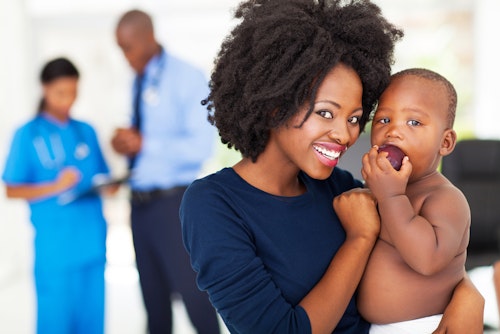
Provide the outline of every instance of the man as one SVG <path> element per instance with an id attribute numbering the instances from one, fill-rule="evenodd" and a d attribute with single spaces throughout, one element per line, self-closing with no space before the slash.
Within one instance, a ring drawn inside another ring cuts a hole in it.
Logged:
<path id="1" fill-rule="evenodd" d="M 126 12 L 120 19 L 116 29 L 117 42 L 135 73 L 132 126 L 126 129 L 117 129 L 112 141 L 113 148 L 130 159 L 131 219 L 134 245 L 142 292 L 147 314 L 149 333 L 172 333 L 171 298 L 175 292 L 181 296 L 189 316 L 198 333 L 214 334 L 219 332 L 217 316 L 206 295 L 197 288 L 194 271 L 190 267 L 189 258 L 182 244 L 179 216 L 179 205 L 186 187 L 199 175 L 204 161 L 211 153 L 214 140 L 213 131 L 206 118 L 206 111 L 200 103 L 208 94 L 208 84 L 202 72 L 168 53 L 156 40 L 150 15 L 138 10 Z"/>

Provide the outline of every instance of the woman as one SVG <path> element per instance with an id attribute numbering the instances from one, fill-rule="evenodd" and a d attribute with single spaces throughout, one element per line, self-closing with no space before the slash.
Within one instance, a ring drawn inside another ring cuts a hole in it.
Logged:
<path id="1" fill-rule="evenodd" d="M 47 62 L 41 73 L 43 96 L 36 116 L 18 129 L 15 133 L 7 159 L 3 175 L 8 197 L 27 199 L 31 212 L 31 218 L 35 231 L 35 257 L 34 268 L 37 298 L 37 333 L 104 333 L 104 280 L 106 225 L 102 210 L 101 200 L 96 192 L 88 191 L 97 177 L 101 177 L 109 172 L 101 151 L 95 131 L 89 124 L 70 118 L 70 110 L 77 96 L 78 72 L 75 66 L 66 58 L 58 58 Z"/>
<path id="2" fill-rule="evenodd" d="M 359 316 L 353 296 L 379 232 L 380 224 L 374 200 L 361 195 L 349 215 L 338 218 L 331 203 L 336 195 L 363 185 L 347 172 L 336 168 L 339 157 L 354 144 L 369 118 L 379 96 L 389 81 L 394 43 L 404 34 L 383 18 L 378 7 L 367 1 L 353 1 L 343 4 L 339 1 L 283 0 L 242 2 L 235 15 L 242 20 L 222 45 L 211 80 L 211 92 L 207 100 L 210 120 L 218 129 L 223 143 L 240 151 L 243 157 L 236 165 L 194 182 L 186 192 L 180 210 L 184 242 L 190 255 L 200 289 L 205 291 L 232 333 L 367 333 L 370 325 Z M 475 307 L 464 305 L 457 309 L 457 299 L 464 302 L 474 295 L 477 306 L 482 301 L 470 283 L 466 280 L 457 291 L 442 324 L 451 334 L 482 325 L 480 314 L 457 326 Z M 451 313 L 454 323 L 447 320 Z"/>

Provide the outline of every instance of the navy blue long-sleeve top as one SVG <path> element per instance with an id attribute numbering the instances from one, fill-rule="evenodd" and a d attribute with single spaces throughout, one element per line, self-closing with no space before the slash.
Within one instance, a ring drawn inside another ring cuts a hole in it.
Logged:
<path id="1" fill-rule="evenodd" d="M 231 333 L 311 333 L 310 321 L 304 309 L 297 305 L 322 277 L 333 257 L 345 239 L 345 233 L 333 209 L 332 201 L 335 196 L 345 191 L 363 185 L 349 173 L 336 167 L 328 180 L 314 180 L 302 172 L 299 176 L 307 188 L 305 194 L 294 197 L 284 197 L 268 194 L 250 185 L 228 167 L 191 184 L 184 196 L 180 211 L 184 244 L 190 255 L 192 266 L 197 273 L 197 282 L 200 289 L 208 292 L 211 301 L 221 316 Z M 358 334 L 368 333 L 369 324 L 362 319 L 357 310 L 353 296 L 344 315 L 333 333 Z"/>

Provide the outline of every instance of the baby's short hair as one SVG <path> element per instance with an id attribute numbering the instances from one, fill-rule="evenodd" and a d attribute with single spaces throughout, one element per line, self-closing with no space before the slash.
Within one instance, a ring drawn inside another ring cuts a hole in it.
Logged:
<path id="1" fill-rule="evenodd" d="M 442 85 L 446 89 L 448 100 L 448 113 L 447 115 L 449 128 L 453 128 L 453 126 L 455 119 L 457 104 L 457 94 L 455 89 L 453 85 L 450 81 L 440 74 L 434 71 L 428 69 L 422 68 L 410 68 L 398 72 L 392 75 L 392 80 L 403 77 L 408 76 L 414 76 L 436 82 Z"/>

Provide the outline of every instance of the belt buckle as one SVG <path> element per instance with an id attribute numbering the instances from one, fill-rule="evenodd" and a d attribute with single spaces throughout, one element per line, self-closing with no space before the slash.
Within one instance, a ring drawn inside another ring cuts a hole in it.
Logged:
<path id="1" fill-rule="evenodd" d="M 143 204 L 148 202 L 151 201 L 152 197 L 152 196 L 151 192 L 145 191 L 137 191 L 132 193 L 132 201 L 136 203 L 137 204 Z"/>

